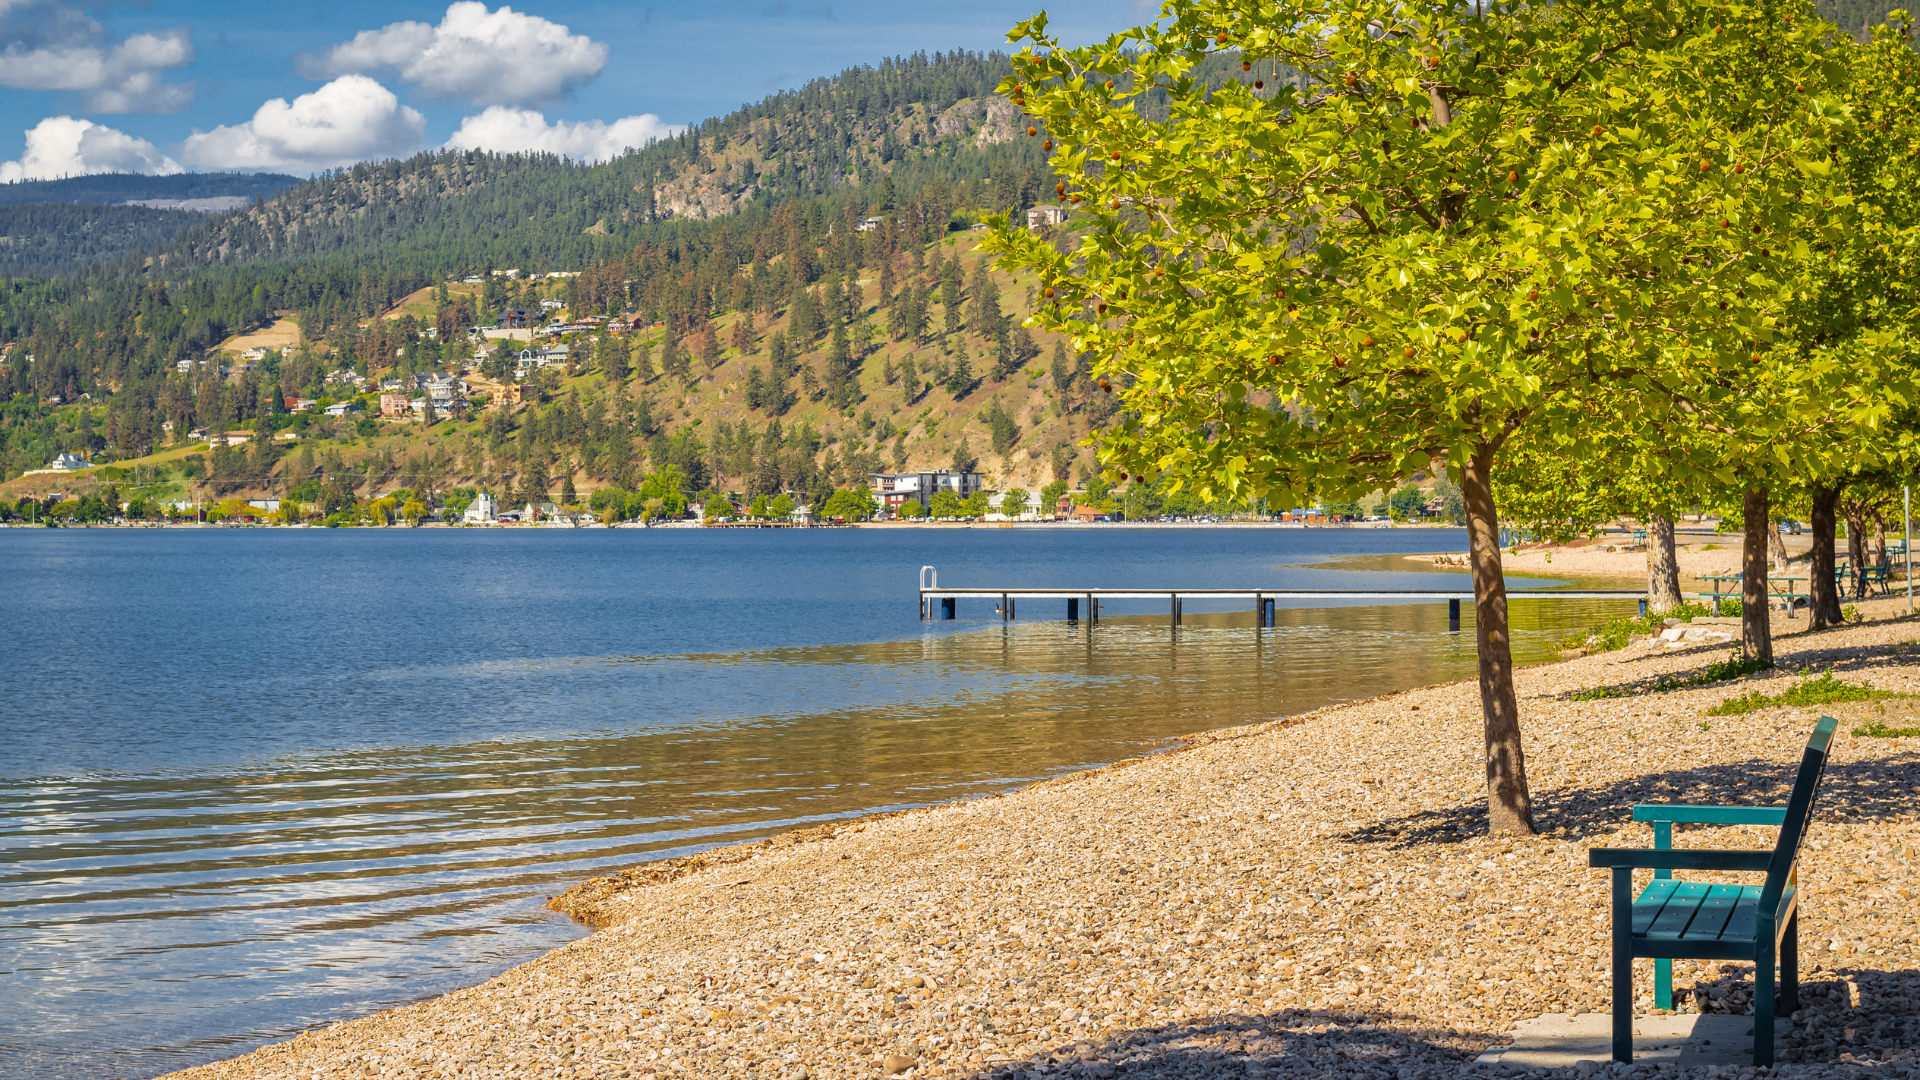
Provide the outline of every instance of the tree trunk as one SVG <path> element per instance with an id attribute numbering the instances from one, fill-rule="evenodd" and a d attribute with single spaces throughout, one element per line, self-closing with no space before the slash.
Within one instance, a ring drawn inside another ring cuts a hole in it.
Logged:
<path id="1" fill-rule="evenodd" d="M 1872 517 L 1873 529 L 1873 565 L 1878 566 L 1887 564 L 1888 560 L 1887 549 L 1887 532 L 1885 514 L 1877 508 Z"/>
<path id="2" fill-rule="evenodd" d="M 1810 553 L 1810 607 L 1812 628 L 1821 629 L 1839 624 L 1842 619 L 1838 586 L 1835 580 L 1836 546 L 1836 506 L 1844 489 L 1842 485 L 1836 484 L 1830 487 L 1815 486 L 1812 490 L 1810 525 L 1812 547 Z"/>
<path id="3" fill-rule="evenodd" d="M 1673 610 L 1682 602 L 1675 544 L 1675 523 L 1662 515 L 1650 515 L 1646 521 L 1648 537 L 1647 591 L 1648 611 L 1652 614 L 1664 614 Z"/>
<path id="4" fill-rule="evenodd" d="M 1841 511 L 1847 526 L 1851 579 L 1856 596 L 1864 594 L 1862 575 L 1863 568 L 1868 564 L 1868 531 L 1863 500 L 1842 503 Z"/>
<path id="5" fill-rule="evenodd" d="M 1490 832 L 1532 835 L 1535 831 L 1520 730 L 1509 636 L 1509 624 L 1496 510 L 1491 488 L 1494 447 L 1482 445 L 1462 467 L 1462 487 L 1469 532 L 1469 554 L 1474 585 L 1479 685 L 1483 711 Z"/>
<path id="6" fill-rule="evenodd" d="M 1768 522 L 1767 539 L 1770 566 L 1779 568 L 1782 573 L 1786 572 L 1790 560 L 1781 531 L 1778 519 Z"/>
<path id="7" fill-rule="evenodd" d="M 1773 660 L 1770 631 L 1769 591 L 1767 587 L 1767 561 L 1766 534 L 1770 527 L 1768 488 L 1751 488 L 1745 493 L 1743 509 L 1744 529 L 1742 572 L 1742 645 L 1746 657 L 1768 664 Z"/>

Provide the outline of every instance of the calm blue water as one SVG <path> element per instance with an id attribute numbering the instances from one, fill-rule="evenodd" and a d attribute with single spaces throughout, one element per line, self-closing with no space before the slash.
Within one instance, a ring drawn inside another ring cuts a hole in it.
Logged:
<path id="1" fill-rule="evenodd" d="M 315 1025 L 479 981 L 582 932 L 539 905 L 566 884 L 602 870 L 840 816 L 969 796 L 1159 747 L 1180 734 L 1471 674 L 1471 636 L 1447 633 L 1443 604 L 1286 610 L 1268 631 L 1237 605 L 1187 605 L 1187 626 L 1173 633 L 1160 604 L 1112 605 L 1097 630 L 1060 621 L 1064 604 L 1031 602 L 1003 625 L 986 602 L 963 603 L 959 622 L 920 622 L 913 589 L 924 563 L 948 586 L 1431 587 L 1465 583 L 1391 555 L 1463 548 L 1461 531 L 1087 529 L 750 531 L 638 530 L 0 530 L 0 566 L 10 598 L 0 635 L 0 995 L 0 1076 L 143 1076 L 236 1053 Z M 1541 655 L 1565 626 L 1588 625 L 1620 603 L 1518 603 L 1516 648 Z"/>

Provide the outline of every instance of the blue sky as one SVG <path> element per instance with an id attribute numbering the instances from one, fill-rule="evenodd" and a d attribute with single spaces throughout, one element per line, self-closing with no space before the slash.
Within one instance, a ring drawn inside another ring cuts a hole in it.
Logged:
<path id="1" fill-rule="evenodd" d="M 305 173 L 355 160 L 399 155 L 450 143 L 499 150 L 544 149 L 593 158 L 849 66 L 922 50 L 1005 48 L 1005 30 L 1039 8 L 1035 0 L 905 4 L 880 0 L 677 0 L 623 4 L 534 0 L 522 6 L 467 0 L 279 4 L 168 0 L 89 4 L 72 0 L 0 0 L 0 113 L 16 122 L 0 129 L 0 181 L 102 171 L 265 170 Z M 1136 24 L 1157 5 L 1149 0 L 1072 0 L 1046 6 L 1055 29 L 1071 41 L 1087 41 Z"/>

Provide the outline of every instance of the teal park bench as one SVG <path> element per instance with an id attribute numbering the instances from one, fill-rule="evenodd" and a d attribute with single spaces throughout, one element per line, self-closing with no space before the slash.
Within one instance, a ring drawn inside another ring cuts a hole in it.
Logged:
<path id="1" fill-rule="evenodd" d="M 1836 724 L 1832 717 L 1822 717 L 1808 742 L 1786 807 L 1771 808 L 1700 806 L 1635 807 L 1634 819 L 1655 822 L 1655 849 L 1591 849 L 1590 866 L 1612 869 L 1612 1055 L 1616 1061 L 1631 1063 L 1633 1013 L 1632 960 L 1643 957 L 1656 959 L 1657 994 L 1670 1003 L 1671 958 L 1754 961 L 1754 1066 L 1773 1064 L 1774 1012 L 1789 1013 L 1798 1008 L 1797 893 L 1795 862 L 1806 831 Z M 1773 851 L 1674 849 L 1669 846 L 1673 822 L 1716 824 L 1778 824 L 1780 829 Z M 1741 886 L 1679 881 L 1671 877 L 1672 870 L 1757 872 L 1767 875 L 1762 886 Z M 1631 877 L 1635 869 L 1651 869 L 1657 874 L 1636 899 Z M 1780 994 L 1775 993 L 1776 954 L 1778 959 Z"/>

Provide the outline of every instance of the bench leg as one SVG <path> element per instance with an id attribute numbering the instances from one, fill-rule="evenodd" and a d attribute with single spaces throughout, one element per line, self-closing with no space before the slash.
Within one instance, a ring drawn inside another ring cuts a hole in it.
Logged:
<path id="1" fill-rule="evenodd" d="M 1797 937 L 1797 910 L 1789 921 L 1780 949 L 1780 989 L 1778 1015 L 1789 1016 L 1800 1008 L 1798 997 L 1799 981 Z"/>
<path id="2" fill-rule="evenodd" d="M 1630 867 L 1614 867 L 1612 878 L 1612 990 L 1611 1037 L 1612 1059 L 1630 1064 L 1632 1060 L 1633 993 L 1632 978 L 1632 880 Z"/>
<path id="3" fill-rule="evenodd" d="M 1654 1003 L 1656 1008 L 1672 1010 L 1673 1006 L 1672 995 L 1672 960 L 1668 958 L 1657 958 L 1654 965 Z"/>
<path id="4" fill-rule="evenodd" d="M 1775 951 L 1771 932 L 1764 934 L 1758 948 L 1754 981 L 1753 1066 L 1766 1067 L 1773 1065 L 1773 1042 L 1776 1000 L 1775 985 Z"/>

